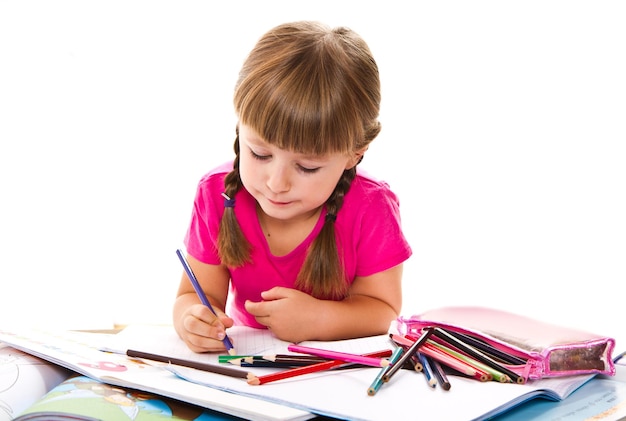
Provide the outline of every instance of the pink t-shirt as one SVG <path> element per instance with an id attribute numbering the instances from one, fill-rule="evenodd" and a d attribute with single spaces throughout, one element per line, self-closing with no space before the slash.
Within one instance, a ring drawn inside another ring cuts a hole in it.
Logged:
<path id="1" fill-rule="evenodd" d="M 368 276 L 391 268 L 407 260 L 411 255 L 412 251 L 402 232 L 398 199 L 385 182 L 377 181 L 359 170 L 336 217 L 335 227 L 339 249 L 343 251 L 345 268 L 350 282 L 357 276 Z M 291 252 L 284 256 L 274 256 L 270 251 L 256 214 L 256 200 L 244 189 L 240 189 L 235 198 L 235 213 L 244 235 L 252 245 L 251 264 L 230 270 L 231 280 L 232 307 L 226 312 L 239 324 L 262 328 L 244 308 L 246 300 L 261 301 L 261 292 L 276 286 L 294 288 L 296 278 L 303 263 L 309 246 L 324 224 L 324 211 L 309 236 Z M 217 238 L 220 220 L 224 211 L 224 199 L 222 195 L 225 175 L 232 169 L 232 161 L 216 168 L 204 176 L 198 184 L 190 225 L 185 237 L 187 252 L 199 261 L 209 264 L 221 264 L 217 250 Z"/>

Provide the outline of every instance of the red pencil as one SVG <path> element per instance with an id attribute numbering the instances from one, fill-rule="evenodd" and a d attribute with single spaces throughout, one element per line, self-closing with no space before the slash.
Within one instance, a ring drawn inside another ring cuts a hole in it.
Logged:
<path id="1" fill-rule="evenodd" d="M 296 376 L 322 371 L 345 365 L 351 365 L 355 363 L 347 363 L 343 360 L 332 360 L 328 361 L 278 372 L 270 374 L 259 376 L 249 373 L 247 377 L 247 383 L 251 385 L 259 385 Z M 388 357 L 393 353 L 390 349 L 362 355 L 364 356 L 381 358 Z"/>

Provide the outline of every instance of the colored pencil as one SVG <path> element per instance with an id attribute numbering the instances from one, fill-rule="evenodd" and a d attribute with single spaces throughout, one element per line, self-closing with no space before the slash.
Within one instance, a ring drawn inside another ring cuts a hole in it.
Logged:
<path id="1" fill-rule="evenodd" d="M 216 315 L 215 311 L 207 298 L 198 281 L 191 267 L 186 259 L 183 255 L 181 250 L 177 249 L 176 253 L 195 291 L 202 303 L 215 315 Z M 236 353 L 234 349 L 233 345 L 226 333 L 222 341 L 228 353 L 232 355 Z"/>
<path id="2" fill-rule="evenodd" d="M 287 368 L 308 366 L 314 364 L 321 362 L 330 361 L 328 360 L 319 361 L 301 360 L 293 360 L 289 362 L 285 361 L 274 361 L 262 359 L 234 359 L 227 362 L 233 365 L 243 367 L 262 367 L 283 368 Z"/>
<path id="3" fill-rule="evenodd" d="M 398 346 L 402 346 L 407 349 L 411 344 L 415 342 L 413 339 L 409 339 L 406 337 L 391 333 L 389 335 L 391 340 Z M 423 369 L 422 365 L 416 355 L 412 355 L 410 358 L 414 370 L 419 372 Z"/>
<path id="4" fill-rule="evenodd" d="M 260 385 L 271 382 L 285 379 L 307 374 L 333 369 L 339 369 L 345 367 L 359 365 L 357 364 L 347 363 L 343 360 L 331 360 L 327 361 L 302 367 L 300 367 L 260 376 L 255 375 L 251 372 L 247 377 L 247 382 L 251 385 Z M 383 350 L 376 352 L 363 355 L 365 356 L 379 358 L 389 357 L 393 352 L 390 350 Z"/>
<path id="5" fill-rule="evenodd" d="M 416 355 L 412 355 L 414 356 L 411 356 L 411 361 L 413 365 L 414 370 L 418 372 L 421 372 L 423 369 L 423 367 L 419 359 Z"/>
<path id="6" fill-rule="evenodd" d="M 491 356 L 500 360 L 505 363 L 512 365 L 524 365 L 527 363 L 527 359 L 507 353 L 493 346 L 486 342 L 467 334 L 456 332 L 446 329 L 441 329 L 454 337 L 467 344 L 473 346 Z"/>
<path id="7" fill-rule="evenodd" d="M 491 367 L 474 358 L 455 349 L 436 342 L 432 342 L 432 344 L 446 352 L 466 362 L 470 365 L 486 372 L 493 378 L 491 379 L 498 381 L 502 383 L 507 383 L 512 382 L 511 378 L 502 372 Z"/>
<path id="8" fill-rule="evenodd" d="M 404 346 L 407 347 L 411 346 L 415 341 L 415 339 L 410 339 L 405 336 L 400 335 L 392 333 L 389 334 L 391 340 L 398 345 Z"/>
<path id="9" fill-rule="evenodd" d="M 280 362 L 300 361 L 304 361 L 321 362 L 328 361 L 328 358 L 321 357 L 309 355 L 282 354 L 271 354 L 269 355 L 265 355 L 260 357 L 266 360 Z"/>
<path id="10" fill-rule="evenodd" d="M 390 364 L 389 360 L 384 358 L 379 358 L 347 353 L 329 350 L 310 347 L 294 344 L 290 344 L 287 349 L 292 352 L 298 352 L 306 354 L 314 355 L 326 358 L 362 364 L 375 367 L 384 367 Z"/>
<path id="11" fill-rule="evenodd" d="M 507 375 L 516 383 L 521 384 L 525 382 L 524 377 L 519 375 L 491 358 L 475 348 L 461 341 L 439 328 L 434 328 L 434 334 L 438 337 L 447 341 L 464 352 L 490 367 Z"/>
<path id="12" fill-rule="evenodd" d="M 432 329 L 428 329 L 421 335 L 419 339 L 412 343 L 407 349 L 400 357 L 397 362 L 393 364 L 390 368 L 385 374 L 383 378 L 383 382 L 388 382 L 393 375 L 398 371 L 411 356 L 416 354 L 420 346 L 424 344 L 432 333 Z M 420 360 L 421 364 L 423 368 L 423 362 Z"/>
<path id="13" fill-rule="evenodd" d="M 482 382 L 491 380 L 491 376 L 486 373 L 447 353 L 446 353 L 428 342 L 421 347 L 420 351 L 428 356 L 437 360 L 441 363 L 453 369 L 466 376 L 471 377 Z"/>
<path id="14" fill-rule="evenodd" d="M 171 357 L 163 356 L 135 350 L 127 350 L 126 355 L 133 358 L 138 358 L 145 359 L 187 367 L 232 377 L 247 379 L 249 372 L 216 364 L 202 363 L 202 362 L 187 360 Z"/>
<path id="15" fill-rule="evenodd" d="M 321 362 L 327 361 L 330 359 L 308 355 L 284 354 L 270 354 L 268 355 L 218 355 L 218 362 L 225 363 L 234 360 L 244 360 L 247 362 L 251 362 L 259 360 L 281 362 Z"/>
<path id="16" fill-rule="evenodd" d="M 390 368 L 394 366 L 405 352 L 403 347 L 398 346 L 394 349 L 390 358 L 390 365 L 382 367 L 377 375 L 367 390 L 367 395 L 371 396 L 375 395 L 384 382 L 384 379 Z"/>
<path id="17" fill-rule="evenodd" d="M 432 368 L 425 354 L 418 351 L 417 354 L 420 361 L 423 367 L 423 372 L 427 381 L 428 385 L 433 388 L 435 388 L 437 383 L 436 379 L 433 377 Z"/>
<path id="18" fill-rule="evenodd" d="M 426 356 L 425 357 L 428 361 L 437 380 L 437 382 L 445 391 L 450 390 L 451 386 L 446 373 L 440 363 L 436 360 L 430 357 Z"/>
<path id="19" fill-rule="evenodd" d="M 229 361 L 230 360 L 236 359 L 240 359 L 248 357 L 247 355 L 219 355 L 218 358 L 218 362 L 221 363 L 225 363 Z"/>

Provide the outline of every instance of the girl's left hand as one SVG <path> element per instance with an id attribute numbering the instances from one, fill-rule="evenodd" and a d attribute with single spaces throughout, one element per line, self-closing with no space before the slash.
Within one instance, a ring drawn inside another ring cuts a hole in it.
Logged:
<path id="1" fill-rule="evenodd" d="M 321 301 L 302 291 L 283 287 L 275 287 L 267 291 L 262 292 L 263 301 L 258 302 L 246 301 L 245 306 L 246 310 L 255 317 L 258 322 L 272 331 L 276 337 L 282 340 L 292 342 L 299 342 L 303 340 L 311 339 L 312 335 L 308 332 L 318 331 L 323 313 L 321 309 Z"/>

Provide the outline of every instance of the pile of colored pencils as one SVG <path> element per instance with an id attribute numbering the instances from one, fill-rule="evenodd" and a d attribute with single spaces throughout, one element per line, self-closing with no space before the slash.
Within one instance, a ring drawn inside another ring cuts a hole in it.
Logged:
<path id="1" fill-rule="evenodd" d="M 504 383 L 524 383 L 525 379 L 520 373 L 526 364 L 526 360 L 503 352 L 482 341 L 470 336 L 435 327 L 424 329 L 420 336 L 389 334 L 393 348 L 363 355 L 350 354 L 291 344 L 288 349 L 295 354 L 276 354 L 260 356 L 232 355 L 219 355 L 219 362 L 232 364 L 241 367 L 262 367 L 285 368 L 284 370 L 264 375 L 247 373 L 247 382 L 252 385 L 259 385 L 296 376 L 334 369 L 361 367 L 367 366 L 381 368 L 367 392 L 371 397 L 401 369 L 409 369 L 423 373 L 429 387 L 435 388 L 438 384 L 443 390 L 451 390 L 448 374 L 468 377 L 481 381 L 496 381 Z"/>

